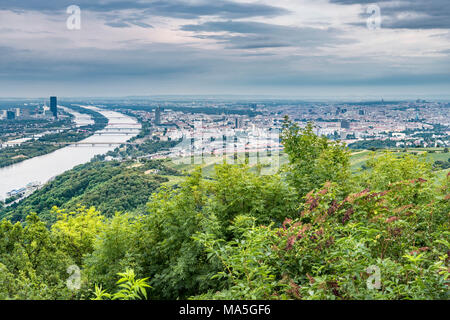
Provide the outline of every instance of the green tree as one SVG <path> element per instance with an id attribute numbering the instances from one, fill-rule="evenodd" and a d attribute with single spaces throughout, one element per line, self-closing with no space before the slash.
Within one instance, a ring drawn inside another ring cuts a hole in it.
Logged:
<path id="1" fill-rule="evenodd" d="M 118 273 L 127 268 L 132 268 L 135 272 L 140 273 L 141 269 L 138 265 L 139 263 L 136 259 L 136 245 L 142 241 L 144 236 L 141 226 L 141 218 L 136 218 L 132 217 L 128 214 L 117 214 L 107 222 L 94 242 L 94 250 L 83 259 L 85 268 L 85 273 L 91 283 L 94 282 L 99 284 L 104 288 L 111 291 L 115 285 L 115 278 Z"/>
<path id="2" fill-rule="evenodd" d="M 412 189 L 429 188 L 420 181 L 410 181 L 393 184 L 390 189 L 383 192 L 360 191 L 340 200 L 338 184 L 326 183 L 321 189 L 306 195 L 299 218 L 286 220 L 281 227 L 267 226 L 257 228 L 251 218 L 237 217 L 234 228 L 236 236 L 232 241 L 224 241 L 206 229 L 195 236 L 210 254 L 222 262 L 222 269 L 215 276 L 225 281 L 226 286 L 223 290 L 210 291 L 194 298 L 213 299 L 281 299 L 285 298 L 308 299 L 448 299 L 448 283 L 450 274 L 448 270 L 449 230 L 449 219 L 450 205 L 447 199 L 436 197 L 411 203 L 408 197 Z M 378 268 L 381 275 L 379 287 L 374 289 L 367 285 L 372 272 L 370 268 Z M 210 225 L 214 225 L 213 218 Z"/>
<path id="3" fill-rule="evenodd" d="M 26 220 L 26 225 L 24 228 L 19 222 L 13 225 L 11 222 L 4 220 L 0 223 L 0 267 L 2 270 L 0 278 L 0 282 L 6 284 L 0 290 L 0 296 L 6 299 L 69 299 L 77 296 L 66 287 L 66 281 L 69 276 L 66 269 L 73 264 L 73 260 L 59 248 L 53 236 L 36 214 L 30 214 Z"/>
<path id="4" fill-rule="evenodd" d="M 219 220 L 223 229 L 226 230 L 231 224 L 236 216 L 241 215 L 247 215 L 255 218 L 258 223 L 267 225 L 273 222 L 280 225 L 287 217 L 291 218 L 297 213 L 298 203 L 295 189 L 285 182 L 283 180 L 279 174 L 271 175 L 259 175 L 251 172 L 250 168 L 244 165 L 229 165 L 225 164 L 215 166 L 214 179 L 206 184 L 209 198 L 205 209 L 209 212 L 214 214 Z"/>
<path id="5" fill-rule="evenodd" d="M 368 168 L 361 176 L 363 187 L 368 187 L 374 190 L 386 190 L 389 186 L 389 185 L 397 182 L 418 179 L 430 180 L 433 178 L 432 165 L 426 158 L 426 154 L 420 155 L 405 154 L 399 157 L 399 156 L 392 152 L 387 151 L 381 154 L 372 153 L 371 158 L 367 161 L 366 166 Z"/>
<path id="6" fill-rule="evenodd" d="M 289 181 L 296 189 L 300 199 L 310 191 L 319 187 L 327 181 L 333 182 L 337 182 L 341 185 L 344 192 L 349 189 L 350 169 L 349 152 L 345 145 L 339 142 L 329 140 L 325 137 L 320 137 L 313 132 L 314 127 L 312 123 L 308 123 L 305 128 L 301 128 L 286 116 L 281 137 L 285 150 L 289 158 L 289 162 L 284 171 Z"/>
<path id="7" fill-rule="evenodd" d="M 284 286 L 281 282 L 276 279 L 276 271 L 273 266 L 267 258 L 272 252 L 271 244 L 273 240 L 274 235 L 270 227 L 269 228 L 262 226 L 257 227 L 255 218 L 241 215 L 236 217 L 229 229 L 235 236 L 233 240 L 227 241 L 218 237 L 214 232 L 205 231 L 196 235 L 194 239 L 204 246 L 210 260 L 216 259 L 223 266 L 223 271 L 218 272 L 213 278 L 222 279 L 227 285 L 225 289 L 218 291 L 210 291 L 204 294 L 196 296 L 195 299 L 221 299 L 225 300 L 238 299 L 255 300 L 280 298 L 273 295 Z M 218 221 L 213 216 L 210 221 L 209 230 L 213 230 L 214 222 L 218 228 Z"/>
<path id="8" fill-rule="evenodd" d="M 93 207 L 87 209 L 84 207 L 79 207 L 75 212 L 69 212 L 55 207 L 52 212 L 57 215 L 57 221 L 51 228 L 53 235 L 54 235 L 59 246 L 62 250 L 73 258 L 77 265 L 82 265 L 83 257 L 88 254 L 93 252 L 94 248 L 94 242 L 100 233 L 105 228 L 104 217 Z"/>

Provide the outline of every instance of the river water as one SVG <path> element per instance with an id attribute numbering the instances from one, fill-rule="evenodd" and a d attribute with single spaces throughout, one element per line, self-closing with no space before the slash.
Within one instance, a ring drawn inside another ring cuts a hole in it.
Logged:
<path id="1" fill-rule="evenodd" d="M 68 146 L 43 156 L 37 157 L 6 167 L 0 169 L 0 199 L 5 199 L 9 191 L 22 188 L 32 182 L 46 183 L 53 178 L 78 165 L 89 162 L 94 156 L 106 153 L 113 150 L 117 147 L 117 143 L 122 143 L 126 142 L 139 133 L 141 126 L 135 119 L 120 113 L 101 109 L 89 105 L 89 109 L 99 112 L 109 120 L 108 126 L 103 130 L 92 136 L 80 142 L 83 143 L 106 143 L 103 145 L 90 145 Z M 92 123 L 92 119 L 84 114 L 78 113 L 66 108 L 65 110 L 71 113 L 75 116 L 74 121 L 79 126 Z M 114 146 L 109 144 L 114 142 Z"/>

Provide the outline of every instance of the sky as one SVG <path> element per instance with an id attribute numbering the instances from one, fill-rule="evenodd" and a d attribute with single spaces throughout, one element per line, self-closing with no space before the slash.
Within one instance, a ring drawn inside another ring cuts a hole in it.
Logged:
<path id="1" fill-rule="evenodd" d="M 355 97 L 450 98 L 450 6 L 448 0 L 412 0 L 390 1 L 338 0 L 132 0 L 0 0 L 0 97 L 42 97 L 53 95 L 64 97 L 179 95 L 252 95 L 307 98 L 340 98 Z M 66 11 L 73 5 L 80 7 L 79 17 L 75 11 Z M 73 27 L 79 20 L 80 28 Z"/>

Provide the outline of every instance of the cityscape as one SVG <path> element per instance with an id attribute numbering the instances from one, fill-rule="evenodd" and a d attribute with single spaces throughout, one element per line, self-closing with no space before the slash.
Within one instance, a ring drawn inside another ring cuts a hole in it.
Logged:
<path id="1" fill-rule="evenodd" d="M 232 102 L 219 104 L 212 101 L 204 102 L 180 103 L 166 102 L 151 106 L 155 102 L 150 102 L 148 107 L 138 105 L 140 110 L 129 110 L 131 114 L 152 126 L 152 135 L 161 140 L 169 140 L 190 139 L 195 134 L 208 134 L 210 138 L 219 139 L 225 131 L 235 136 L 237 131 L 244 132 L 259 130 L 274 131 L 281 130 L 285 115 L 301 123 L 314 122 L 318 135 L 324 135 L 331 139 L 340 140 L 357 149 L 365 148 L 372 143 L 376 147 L 449 147 L 450 119 L 448 115 L 450 102 L 428 102 L 420 99 L 415 101 L 386 102 L 382 101 L 354 103 L 310 103 L 290 101 L 283 102 L 273 101 L 258 103 L 247 102 L 241 103 Z M 2 110 L 1 120 L 31 121 L 41 119 L 58 120 L 56 97 L 50 97 L 50 108 L 44 103 L 32 104 L 24 103 L 24 106 Z M 12 137 L 21 135 L 19 130 L 3 135 L 1 140 L 7 145 L 14 144 Z M 208 108 L 208 113 L 202 113 L 200 108 Z M 123 109 L 118 105 L 113 108 L 119 111 Z M 171 109 L 170 105 L 174 105 L 175 109 Z M 207 142 L 204 147 L 211 146 Z M 158 105 L 165 105 L 170 107 L 162 107 Z"/>
<path id="2" fill-rule="evenodd" d="M 354 150 L 363 150 L 422 148 L 433 152 L 433 148 L 449 149 L 450 145 L 450 131 L 449 102 L 430 102 L 419 99 L 415 101 L 384 102 L 384 100 L 358 103 L 303 102 L 270 100 L 266 101 L 217 101 L 213 100 L 185 102 L 169 101 L 135 101 L 132 107 L 120 102 L 116 103 L 98 104 L 102 108 L 129 115 L 142 124 L 141 137 L 136 143 L 137 148 L 147 141 L 173 142 L 170 147 L 140 155 L 140 158 L 155 159 L 170 159 L 179 163 L 202 165 L 206 156 L 218 158 L 235 154 L 270 155 L 269 166 L 280 166 L 279 158 L 283 151 L 280 135 L 286 116 L 305 127 L 307 123 L 313 123 L 316 134 L 337 141 L 341 141 Z M 49 97 L 49 108 L 46 102 L 24 102 L 19 108 L 17 102 L 13 108 L 3 107 L 2 129 L 11 128 L 1 137 L 1 148 L 18 147 L 17 154 L 8 155 L 11 159 L 24 160 L 28 158 L 21 153 L 20 144 L 45 140 L 45 136 L 61 134 L 74 129 L 84 137 L 89 133 L 95 133 L 77 125 L 72 120 L 73 115 L 68 111 L 76 105 L 77 110 L 83 110 L 79 104 L 68 103 L 58 108 L 57 97 Z M 25 185 L 7 192 L 5 200 L 25 197 L 41 186 L 41 182 L 31 181 Z M 116 135 L 133 137 L 139 133 L 139 128 L 133 127 L 131 132 L 117 128 Z M 133 158 L 129 155 L 124 157 L 119 156 L 107 156 L 104 160 L 126 161 Z M 80 146 L 74 140 L 58 146 Z M 102 145 L 114 146 L 117 150 L 124 145 L 113 142 Z M 257 164 L 259 160 L 251 156 L 250 164 Z M 446 163 L 442 163 L 442 170 L 450 166 Z M 231 157 L 226 161 L 231 162 L 239 159 Z M 90 142 L 87 146 L 96 146 Z M 109 130 L 108 135 L 115 134 Z M 48 131 L 49 125 L 54 128 Z"/>

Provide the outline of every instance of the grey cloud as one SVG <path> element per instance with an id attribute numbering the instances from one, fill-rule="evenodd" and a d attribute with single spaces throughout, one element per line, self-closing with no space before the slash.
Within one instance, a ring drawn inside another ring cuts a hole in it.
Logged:
<path id="1" fill-rule="evenodd" d="M 18 0 L 14 1 L 6 0 L 0 0 L 0 10 L 29 10 L 50 12 L 63 11 L 69 6 L 74 4 L 78 5 L 81 9 L 98 12 L 106 12 L 126 10 L 140 10 L 147 15 L 152 16 L 174 17 L 178 18 L 195 19 L 204 16 L 219 16 L 223 18 L 238 18 L 262 16 L 263 17 L 271 17 L 290 13 L 287 10 L 273 6 L 256 3 L 240 3 L 229 0 L 200 0 L 196 1 L 176 0 L 143 0 L 139 1 L 115 0 L 96 1 L 86 0 L 79 0 L 75 1 L 71 0 Z"/>
<path id="2" fill-rule="evenodd" d="M 289 13 L 287 10 L 273 6 L 256 3 L 241 3 L 230 0 L 199 0 L 195 1 L 183 0 L 142 0 L 138 1 L 122 0 L 107 0 L 103 1 L 81 0 L 17 0 L 13 1 L 7 0 L 0 0 L 0 10 L 25 11 L 37 11 L 49 14 L 63 14 L 68 6 L 75 4 L 83 10 L 95 12 L 105 17 L 105 25 L 117 28 L 126 28 L 133 25 L 145 28 L 152 28 L 152 26 L 146 22 L 151 16 L 157 16 L 174 18 L 195 19 L 206 16 L 215 16 L 227 19 L 257 17 L 272 17 L 282 15 Z M 111 19 L 112 15 L 117 18 Z M 126 14 L 122 11 L 127 10 Z"/>
<path id="3" fill-rule="evenodd" d="M 103 93 L 126 95 L 131 93 L 156 92 L 160 90 L 168 90 L 174 93 L 182 93 L 191 90 L 204 93 L 214 89 L 232 92 L 270 88 L 277 91 L 300 86 L 349 85 L 383 85 L 387 86 L 433 84 L 450 85 L 450 76 L 441 67 L 450 63 L 448 58 L 430 59 L 415 63 L 408 60 L 397 63 L 396 68 L 382 62 L 361 57 L 347 60 L 332 56 L 294 56 L 248 55 L 237 52 L 226 52 L 222 50 L 207 51 L 179 45 L 153 44 L 129 49 L 70 48 L 37 52 L 20 50 L 8 47 L 0 47 L 0 94 L 8 95 L 12 91 L 6 91 L 6 87 L 26 95 L 37 87 L 47 90 L 62 90 L 73 95 L 81 95 Z"/>
<path id="4" fill-rule="evenodd" d="M 63 14 L 66 6 L 75 2 L 84 10 L 91 10 L 111 27 L 124 28 L 134 25 L 151 29 L 148 16 L 178 17 L 192 19 L 208 15 L 218 21 L 200 23 L 192 22 L 183 26 L 182 30 L 192 32 L 193 37 L 215 40 L 228 48 L 244 50 L 198 49 L 181 45 L 146 44 L 146 39 L 113 40 L 112 49 L 86 48 L 73 47 L 69 37 L 59 39 L 49 36 L 47 41 L 31 37 L 23 47 L 37 48 L 29 51 L 0 46 L 0 91 L 16 82 L 17 88 L 25 93 L 37 86 L 46 83 L 52 88 L 56 86 L 71 88 L 72 83 L 83 90 L 109 90 L 109 84 L 114 85 L 118 92 L 128 94 L 138 86 L 155 91 L 167 84 L 173 92 L 181 93 L 184 88 L 195 88 L 207 91 L 209 85 L 226 90 L 233 87 L 254 88 L 274 86 L 277 90 L 290 86 L 334 84 L 339 85 L 385 85 L 394 87 L 403 84 L 449 84 L 448 66 L 450 57 L 446 56 L 424 60 L 420 57 L 408 58 L 395 57 L 395 61 L 360 56 L 345 59 L 334 56 L 325 57 L 313 54 L 315 50 L 328 46 L 335 46 L 356 41 L 343 37 L 349 34 L 336 29 L 308 28 L 239 20 L 235 19 L 263 16 L 268 17 L 289 13 L 285 10 L 259 4 L 242 4 L 230 1 L 182 1 L 178 0 L 152 1 L 101 1 L 74 0 L 43 1 L 22 0 L 10 1 L 0 0 L 0 9 L 15 10 L 36 10 L 51 15 Z M 386 18 L 382 27 L 398 27 L 400 22 L 391 21 L 398 12 L 405 12 L 401 6 L 389 8 L 381 1 L 382 13 Z M 284 47 L 299 48 L 297 55 L 288 55 L 289 50 L 249 50 Z M 339 4 L 370 3 L 365 1 L 332 0 Z M 445 15 L 445 8 L 439 12 L 427 11 L 427 16 Z M 450 33 L 442 32 L 442 41 L 448 41 Z M 418 1 L 406 0 L 417 4 L 411 8 L 418 10 Z M 19 41 L 12 41 L 9 45 L 17 45 Z"/>
<path id="5" fill-rule="evenodd" d="M 346 5 L 359 4 L 363 5 L 376 4 L 380 6 L 383 20 L 382 27 L 396 29 L 400 28 L 411 29 L 424 29 L 441 28 L 446 29 L 450 28 L 450 5 L 448 0 L 413 0 L 393 1 L 353 0 L 330 0 L 331 3 Z M 366 18 L 370 15 L 364 12 L 361 15 L 362 18 Z"/>
<path id="6" fill-rule="evenodd" d="M 140 12 L 127 13 L 127 15 L 123 15 L 119 13 L 115 12 L 113 13 L 100 13 L 100 18 L 104 20 L 106 25 L 117 28 L 127 28 L 133 25 L 138 26 L 144 28 L 153 28 L 153 26 L 145 22 L 148 17 Z"/>
<path id="7" fill-rule="evenodd" d="M 208 22 L 201 24 L 183 25 L 181 30 L 195 32 L 195 37 L 205 39 L 214 39 L 226 45 L 231 48 L 244 49 L 270 48 L 289 47 L 309 47 L 330 46 L 339 43 L 349 43 L 351 40 L 340 38 L 341 32 L 335 29 L 324 29 L 276 25 L 267 23 L 243 21 L 222 21 Z M 220 34 L 224 32 L 228 33 L 226 35 Z"/>
<path id="8" fill-rule="evenodd" d="M 144 22 L 142 22 L 137 20 L 135 21 L 130 21 L 130 23 L 143 28 L 153 28 L 153 26 Z"/>
<path id="9" fill-rule="evenodd" d="M 168 78 L 178 75 L 201 73 L 209 67 L 208 57 L 202 56 L 201 52 L 183 47 L 174 46 L 153 45 L 152 47 L 144 46 L 138 49 L 125 49 L 105 50 L 97 48 L 71 48 L 38 54 L 34 51 L 20 50 L 10 47 L 0 47 L 0 71 L 0 79 L 11 80 L 25 79 L 30 80 L 49 80 L 58 81 L 66 79 L 81 81 L 90 81 L 94 79 L 100 79 L 128 77 Z M 180 57 L 179 52 L 184 52 Z"/>
<path id="10" fill-rule="evenodd" d="M 127 23 L 123 21 L 115 21 L 111 22 L 106 22 L 105 24 L 111 27 L 118 28 L 124 28 L 129 27 L 131 26 Z"/>
<path id="11" fill-rule="evenodd" d="M 148 29 L 153 28 L 153 26 L 147 23 L 142 21 L 138 18 L 134 19 L 122 18 L 115 18 L 109 19 L 105 19 L 105 25 L 116 28 L 127 28 L 133 26 L 131 25 L 137 26 L 142 28 L 146 28 Z"/>

